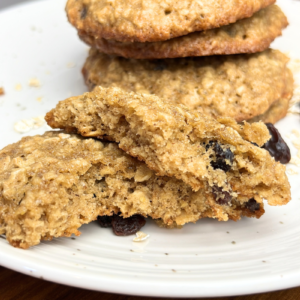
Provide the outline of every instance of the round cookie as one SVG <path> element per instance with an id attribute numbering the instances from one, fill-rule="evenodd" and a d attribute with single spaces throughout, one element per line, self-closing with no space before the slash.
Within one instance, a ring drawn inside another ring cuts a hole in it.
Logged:
<path id="1" fill-rule="evenodd" d="M 246 53 L 254 53 L 262 51 L 268 48 L 270 44 L 277 36 L 281 35 L 282 29 L 289 25 L 286 17 L 279 7 L 274 4 L 254 14 L 251 18 L 240 20 L 235 23 L 206 31 L 194 32 L 187 35 L 160 42 L 144 42 L 124 43 L 113 40 L 108 40 L 101 37 L 97 38 L 83 31 L 79 31 L 79 36 L 84 42 L 106 54 L 113 54 L 127 58 L 144 59 L 157 59 L 181 57 L 201 56 Z"/>
<path id="2" fill-rule="evenodd" d="M 288 58 L 279 51 L 270 49 L 260 53 L 225 56 L 219 56 L 157 60 L 136 60 L 110 56 L 100 53 L 95 49 L 91 49 L 90 54 L 83 68 L 83 73 L 87 84 L 91 91 L 97 84 L 106 87 L 113 86 L 122 88 L 126 91 L 131 91 L 148 94 L 154 94 L 176 103 L 181 103 L 191 108 L 200 110 L 214 116 L 225 116 L 232 117 L 239 122 L 253 118 L 266 112 L 270 106 L 284 95 L 286 88 L 286 73 Z"/>
<path id="3" fill-rule="evenodd" d="M 203 1 L 185 0 L 178 1 L 172 0 L 154 0 L 150 1 L 136 0 L 124 0 L 120 1 L 116 0 L 68 0 L 66 10 L 70 23 L 79 30 L 83 30 L 88 34 L 98 38 L 102 37 L 106 39 L 111 39 L 124 42 L 147 42 L 161 41 L 184 35 L 196 31 L 200 31 L 215 28 L 235 22 L 240 19 L 251 17 L 254 13 L 275 2 L 275 0 L 214 0 L 202 2 Z"/>

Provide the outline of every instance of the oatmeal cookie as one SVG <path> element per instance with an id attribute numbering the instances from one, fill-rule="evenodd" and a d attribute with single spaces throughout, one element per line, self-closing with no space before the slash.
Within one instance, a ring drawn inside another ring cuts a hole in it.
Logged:
<path id="1" fill-rule="evenodd" d="M 82 40 L 91 46 L 96 48 L 102 52 L 108 54 L 113 54 L 127 58 L 144 59 L 155 59 L 212 55 L 246 53 L 256 53 L 267 49 L 272 41 L 278 36 L 281 35 L 282 29 L 288 25 L 287 18 L 278 6 L 272 5 L 258 12 L 250 18 L 244 19 L 232 24 L 218 28 L 205 31 L 195 32 L 189 34 L 165 41 L 155 42 L 146 42 L 124 43 L 112 40 L 108 40 L 101 37 L 97 38 L 83 31 L 79 31 L 79 35 Z"/>
<path id="2" fill-rule="evenodd" d="M 17 143 L 5 147 L 0 153 L 0 234 L 4 234 L 11 245 L 24 249 L 37 244 L 42 240 L 50 240 L 55 237 L 68 236 L 72 234 L 79 235 L 78 228 L 83 224 L 88 223 L 96 219 L 98 215 L 111 215 L 118 212 L 125 218 L 138 214 L 158 219 L 166 226 L 174 227 L 206 217 L 215 218 L 221 221 L 225 221 L 229 219 L 238 220 L 242 215 L 259 218 L 264 212 L 262 200 L 258 199 L 252 204 L 253 200 L 245 202 L 233 200 L 230 205 L 222 205 L 217 203 L 212 192 L 201 190 L 197 192 L 193 192 L 190 186 L 177 179 L 168 177 L 158 177 L 142 162 L 129 156 L 114 143 L 102 142 L 90 138 L 86 139 L 76 135 L 57 132 L 48 132 L 41 136 L 26 137 Z"/>
<path id="3" fill-rule="evenodd" d="M 86 32 L 87 34 L 97 38 L 101 37 L 107 39 L 111 39 L 124 42 L 150 42 L 161 41 L 184 35 L 196 31 L 200 31 L 215 28 L 235 22 L 240 19 L 250 17 L 256 12 L 275 2 L 275 0 L 212 0 L 204 2 L 189 0 L 174 1 L 160 0 L 145 1 L 139 0 L 132 1 L 130 0 L 114 1 L 104 0 L 68 0 L 66 10 L 70 23 L 77 28 L 77 30 Z"/>
<path id="4" fill-rule="evenodd" d="M 285 55 L 276 50 L 267 50 L 261 53 L 237 55 L 157 60 L 142 60 L 126 59 L 119 57 L 114 57 L 99 53 L 96 49 L 91 49 L 90 54 L 83 68 L 83 73 L 87 84 L 90 90 L 97 85 L 108 87 L 112 86 L 139 93 L 153 94 L 170 100 L 176 103 L 182 103 L 190 108 L 197 109 L 214 116 L 229 116 L 240 122 L 265 113 L 273 103 L 282 98 L 286 88 L 286 77 L 292 75 L 286 71 L 288 59 Z"/>
<path id="5" fill-rule="evenodd" d="M 218 121 L 213 118 L 181 105 L 176 105 L 151 95 L 127 93 L 118 88 L 104 88 L 99 86 L 91 92 L 59 102 L 55 109 L 46 114 L 46 122 L 53 128 L 61 128 L 71 132 L 77 132 L 83 136 L 101 138 L 116 141 L 122 149 L 132 156 L 146 162 L 147 166 L 156 172 L 157 176 L 173 176 L 191 186 L 195 192 L 202 189 L 211 191 L 219 203 L 228 204 L 234 199 L 245 202 L 252 198 L 259 202 L 264 198 L 272 205 L 287 203 L 290 199 L 290 187 L 285 172 L 285 166 L 275 161 L 266 150 L 258 147 L 263 145 L 270 137 L 268 129 L 262 122 L 258 123 L 238 125 L 232 118 L 218 118 Z"/>

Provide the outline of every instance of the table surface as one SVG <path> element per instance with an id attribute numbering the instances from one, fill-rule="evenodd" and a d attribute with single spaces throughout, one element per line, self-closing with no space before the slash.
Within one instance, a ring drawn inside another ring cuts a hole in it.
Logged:
<path id="1" fill-rule="evenodd" d="M 169 298 L 154 298 L 120 295 L 91 291 L 62 285 L 38 279 L 19 273 L 13 271 L 0 266 L 0 299 L 3 300 L 51 300 L 61 299 L 66 300 L 92 300 L 96 299 L 107 300 L 158 300 L 163 299 L 167 300 Z M 269 293 L 253 295 L 219 298 L 207 298 L 207 300 L 295 300 L 300 299 L 300 287 L 297 288 Z M 204 300 L 206 299 L 202 298 L 200 299 Z"/>

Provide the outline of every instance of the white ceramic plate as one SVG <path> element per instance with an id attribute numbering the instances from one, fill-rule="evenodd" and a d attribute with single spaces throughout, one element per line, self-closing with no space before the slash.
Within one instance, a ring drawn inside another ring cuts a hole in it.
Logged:
<path id="1" fill-rule="evenodd" d="M 292 200 L 286 207 L 267 207 L 265 215 L 259 220 L 246 218 L 236 223 L 232 221 L 222 223 L 214 220 L 201 220 L 195 224 L 189 224 L 180 230 L 168 230 L 159 228 L 149 221 L 142 230 L 151 235 L 147 241 L 140 243 L 132 243 L 132 237 L 116 237 L 108 230 L 101 229 L 94 223 L 82 227 L 82 235 L 78 238 L 60 238 L 50 242 L 44 242 L 28 251 L 12 248 L 4 238 L 0 238 L 0 264 L 4 266 L 26 274 L 52 281 L 79 287 L 109 292 L 151 296 L 188 297 L 223 296 L 263 292 L 292 287 L 300 285 L 300 195 L 299 174 L 289 176 L 292 187 Z M 44 0 L 42 1 L 31 1 L 15 6 L 8 6 L 0 11 L 0 36 L 1 40 L 0 55 L 0 84 L 5 90 L 5 95 L 0 97 L 0 147 L 19 140 L 22 136 L 39 134 L 47 130 L 46 125 L 23 134 L 14 131 L 14 124 L 22 119 L 28 120 L 44 114 L 60 100 L 86 91 L 80 71 L 87 54 L 88 47 L 79 41 L 75 30 L 68 24 L 64 11 L 65 0 Z M 273 46 L 289 53 L 294 58 L 300 58 L 300 2 L 289 0 L 278 1 L 290 19 L 291 26 L 284 32 L 284 37 L 277 39 Z M 300 129 L 300 115 L 290 115 L 277 125 L 291 147 L 293 157 L 297 152 L 292 143 L 298 136 L 291 134 L 293 129 Z M 300 174 L 300 168 L 290 164 L 287 168 Z M 31 79 L 38 79 L 41 87 L 33 87 L 28 84 L 38 83 Z M 294 61 L 293 66 L 296 71 L 298 63 Z"/>

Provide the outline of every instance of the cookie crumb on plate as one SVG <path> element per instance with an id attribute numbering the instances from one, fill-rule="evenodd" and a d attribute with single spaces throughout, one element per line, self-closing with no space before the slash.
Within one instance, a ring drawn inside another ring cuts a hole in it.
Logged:
<path id="1" fill-rule="evenodd" d="M 45 123 L 44 116 L 39 116 L 29 119 L 24 119 L 19 121 L 14 124 L 14 130 L 20 133 L 24 133 L 29 131 L 32 129 L 36 129 L 42 127 Z"/>
<path id="2" fill-rule="evenodd" d="M 22 86 L 20 83 L 16 84 L 15 89 L 16 90 L 18 91 L 22 90 Z"/>
<path id="3" fill-rule="evenodd" d="M 132 240 L 135 242 L 140 242 L 145 240 L 149 238 L 150 235 L 145 233 L 141 231 L 137 231 L 139 232 L 136 232 L 136 237 Z"/>
<path id="4" fill-rule="evenodd" d="M 32 78 L 28 81 L 30 82 L 28 83 L 30 87 L 40 87 L 41 86 L 40 81 L 36 78 Z"/>

